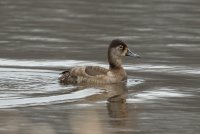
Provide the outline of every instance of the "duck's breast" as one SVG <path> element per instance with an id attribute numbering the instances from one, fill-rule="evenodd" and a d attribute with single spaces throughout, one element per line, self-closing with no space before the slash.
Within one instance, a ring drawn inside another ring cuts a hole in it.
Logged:
<path id="1" fill-rule="evenodd" d="M 126 71 L 122 68 L 123 69 L 119 69 L 111 70 L 110 72 L 110 76 L 115 78 L 117 82 L 118 81 L 123 81 L 127 79 L 127 75 Z"/>

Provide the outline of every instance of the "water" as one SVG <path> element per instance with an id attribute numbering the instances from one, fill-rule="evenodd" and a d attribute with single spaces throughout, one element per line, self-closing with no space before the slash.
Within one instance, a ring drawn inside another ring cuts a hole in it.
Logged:
<path id="1" fill-rule="evenodd" d="M 196 0 L 142 0 L 129 0 L 125 1 L 115 0 L 106 1 L 78 0 L 48 0 L 44 1 L 34 0 L 0 0 L 0 50 L 0 134 L 16 133 L 25 134 L 41 133 L 56 134 L 76 133 L 77 134 L 94 134 L 111 133 L 130 134 L 134 133 L 143 134 L 147 133 L 154 134 L 166 133 L 175 134 L 179 133 L 186 134 L 198 134 L 200 130 L 200 108 L 199 104 L 200 98 L 200 86 L 199 82 L 200 76 L 200 63 L 199 59 L 200 55 L 200 32 L 199 28 L 200 20 L 200 2 Z M 143 58 L 139 59 L 128 58 L 124 59 L 124 66 L 129 76 L 127 83 L 121 83 L 114 85 L 69 86 L 59 84 L 57 80 L 61 71 L 65 68 L 80 65 L 96 65 L 107 67 L 106 53 L 108 45 L 111 40 L 117 38 L 123 39 L 128 45 L 130 49 L 139 54 Z"/>

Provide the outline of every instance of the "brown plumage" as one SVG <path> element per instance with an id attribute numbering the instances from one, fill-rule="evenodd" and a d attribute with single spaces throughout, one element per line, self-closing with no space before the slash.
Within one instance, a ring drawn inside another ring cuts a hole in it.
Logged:
<path id="1" fill-rule="evenodd" d="M 108 49 L 108 55 L 109 69 L 103 68 L 104 67 L 95 66 L 75 67 L 67 70 L 61 73 L 61 77 L 59 79 L 61 83 L 70 84 L 90 83 L 103 84 L 117 83 L 123 81 L 127 79 L 127 75 L 125 70 L 123 69 L 122 62 L 122 58 L 125 56 L 129 56 L 140 57 L 136 54 L 135 54 L 129 50 L 127 46 L 123 41 L 116 39 L 111 42 Z"/>

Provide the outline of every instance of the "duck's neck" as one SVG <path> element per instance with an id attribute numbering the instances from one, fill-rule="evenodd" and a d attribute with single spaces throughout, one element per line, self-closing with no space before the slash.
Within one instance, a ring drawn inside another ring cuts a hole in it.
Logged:
<path id="1" fill-rule="evenodd" d="M 109 66 L 110 69 L 123 69 L 122 62 L 122 57 L 116 57 L 110 54 L 108 54 L 108 58 Z"/>

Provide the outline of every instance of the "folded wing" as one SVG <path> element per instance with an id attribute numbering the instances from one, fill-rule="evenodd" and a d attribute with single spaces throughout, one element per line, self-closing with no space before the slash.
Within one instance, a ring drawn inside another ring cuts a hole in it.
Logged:
<path id="1" fill-rule="evenodd" d="M 85 71 L 86 74 L 90 76 L 104 75 L 106 75 L 109 70 L 105 68 L 97 66 L 86 66 Z"/>

